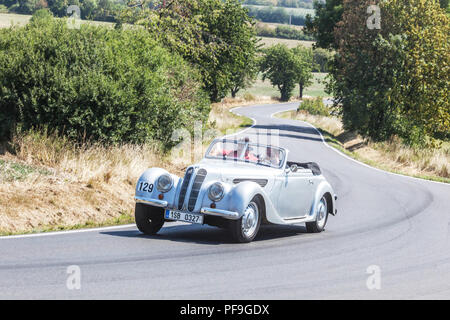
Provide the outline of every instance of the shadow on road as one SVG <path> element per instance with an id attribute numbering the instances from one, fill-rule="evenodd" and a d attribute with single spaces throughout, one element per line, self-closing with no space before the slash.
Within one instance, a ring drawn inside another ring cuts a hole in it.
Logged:
<path id="1" fill-rule="evenodd" d="M 137 230 L 103 231 L 101 234 L 119 237 L 134 238 L 154 240 L 194 243 L 206 245 L 232 244 L 233 242 L 229 233 L 226 229 L 222 229 L 208 226 L 184 225 L 179 225 L 175 226 L 169 226 L 162 228 L 160 232 L 156 235 L 152 236 L 145 235 Z M 254 242 L 259 242 L 293 237 L 307 234 L 305 226 L 289 226 L 271 225 L 269 226 L 261 226 L 259 233 Z"/>
<path id="2" fill-rule="evenodd" d="M 252 129 L 261 130 L 279 130 L 278 136 L 283 137 L 297 139 L 315 141 L 322 142 L 322 139 L 316 130 L 310 127 L 301 126 L 287 125 L 255 125 Z M 290 132 L 288 133 L 282 133 L 285 132 Z"/>

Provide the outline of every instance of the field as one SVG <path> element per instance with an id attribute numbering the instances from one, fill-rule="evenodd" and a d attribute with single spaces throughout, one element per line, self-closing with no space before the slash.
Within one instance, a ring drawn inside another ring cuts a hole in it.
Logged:
<path id="1" fill-rule="evenodd" d="M 298 8 L 277 7 L 272 7 L 276 9 L 281 8 L 285 10 L 288 14 L 300 16 L 305 16 L 308 14 L 312 15 L 313 17 L 315 13 L 314 9 Z M 243 5 L 247 7 L 252 7 L 260 9 L 267 8 L 267 6 L 257 5 Z"/>
<path id="2" fill-rule="evenodd" d="M 8 13 L 0 13 L 0 28 L 7 28 L 13 25 L 18 25 L 22 26 L 27 24 L 31 17 L 31 15 L 10 14 Z"/>
<path id="3" fill-rule="evenodd" d="M 271 85 L 269 80 L 261 81 L 263 79 L 259 78 L 252 87 L 248 89 L 238 92 L 238 97 L 244 97 L 246 94 L 250 94 L 254 96 L 279 97 L 280 96 L 279 92 L 276 88 Z M 318 96 L 327 97 L 328 95 L 324 92 L 325 86 L 323 82 L 327 74 L 325 73 L 314 73 L 314 81 L 312 85 L 308 87 L 304 90 L 304 95 L 314 97 Z M 293 92 L 294 96 L 298 96 L 299 92 L 298 84 Z"/>
<path id="4" fill-rule="evenodd" d="M 297 46 L 301 44 L 302 45 L 306 47 L 311 48 L 315 42 L 313 41 L 307 41 L 297 40 L 285 39 L 266 37 L 261 37 L 261 41 L 260 42 L 263 46 L 264 47 L 268 47 L 279 43 L 284 44 L 290 48 L 296 47 Z"/>
<path id="5" fill-rule="evenodd" d="M 27 24 L 31 18 L 31 15 L 12 14 L 10 13 L 0 13 L 0 28 L 6 28 L 10 27 L 14 25 L 23 26 Z M 115 24 L 108 22 L 107 22 L 82 20 L 81 19 L 81 23 L 91 24 L 94 25 L 112 26 Z"/>
<path id="6" fill-rule="evenodd" d="M 275 28 L 280 26 L 284 27 L 289 27 L 298 30 L 303 30 L 304 28 L 303 26 L 293 25 L 289 25 L 278 23 L 270 23 L 258 21 L 256 24 L 258 26 L 263 27 L 267 27 L 271 29 L 277 29 Z"/>

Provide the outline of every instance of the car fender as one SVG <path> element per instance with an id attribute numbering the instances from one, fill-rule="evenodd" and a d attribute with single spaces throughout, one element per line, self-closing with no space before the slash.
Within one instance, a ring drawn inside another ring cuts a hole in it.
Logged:
<path id="1" fill-rule="evenodd" d="M 284 224 L 285 222 L 281 219 L 276 210 L 271 200 L 260 185 L 254 182 L 250 181 L 246 181 L 236 184 L 227 190 L 229 190 L 221 201 L 217 203 L 217 208 L 235 212 L 238 212 L 239 216 L 242 217 L 246 208 L 250 202 L 256 195 L 260 195 L 263 199 L 265 208 L 265 215 L 267 220 L 272 223 L 279 224 Z M 209 199 L 206 194 L 206 198 Z"/>
<path id="2" fill-rule="evenodd" d="M 163 193 L 164 201 L 167 201 L 169 207 L 173 207 L 178 187 L 181 185 L 180 182 L 182 179 L 175 175 L 170 173 L 166 170 L 161 168 L 150 168 L 145 171 L 139 178 L 137 182 L 135 192 L 135 196 L 141 199 L 146 200 L 159 200 L 158 196 L 161 194 L 156 187 L 157 179 L 163 174 L 168 174 L 172 177 L 173 181 L 173 185 L 170 191 Z M 141 188 L 141 183 L 144 184 L 152 185 L 151 192 L 149 187 L 145 188 Z"/>
<path id="3" fill-rule="evenodd" d="M 317 212 L 316 211 L 317 206 L 320 200 L 324 194 L 329 193 L 330 195 L 332 207 L 330 209 L 328 205 L 328 210 L 330 214 L 335 215 L 336 210 L 335 195 L 334 191 L 330 184 L 325 180 L 321 180 L 323 181 L 320 181 L 318 186 L 316 189 L 311 208 L 309 215 L 312 218 L 309 220 L 315 220 Z"/>

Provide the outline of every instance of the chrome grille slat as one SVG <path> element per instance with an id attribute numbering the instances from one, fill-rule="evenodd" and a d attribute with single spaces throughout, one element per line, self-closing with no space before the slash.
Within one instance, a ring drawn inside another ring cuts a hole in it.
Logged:
<path id="1" fill-rule="evenodd" d="M 188 203 L 188 209 L 189 211 L 193 211 L 195 207 L 200 190 L 203 183 L 208 172 L 204 169 L 199 169 L 196 174 L 191 190 Z"/>
<path id="2" fill-rule="evenodd" d="M 181 211 L 185 200 L 186 193 L 192 176 L 193 170 L 193 168 L 189 168 L 186 172 L 181 188 L 179 196 L 178 205 L 178 209 Z"/>

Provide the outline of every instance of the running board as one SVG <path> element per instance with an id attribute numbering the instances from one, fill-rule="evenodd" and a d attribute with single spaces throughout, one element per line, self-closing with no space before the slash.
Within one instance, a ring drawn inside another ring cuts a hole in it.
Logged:
<path id="1" fill-rule="evenodd" d="M 303 223 L 304 221 L 307 217 L 308 216 L 304 216 L 302 217 L 290 218 L 286 218 L 282 220 L 288 224 L 290 224 Z"/>

